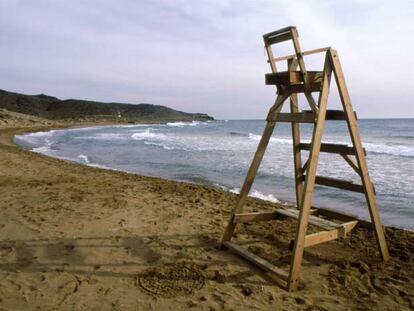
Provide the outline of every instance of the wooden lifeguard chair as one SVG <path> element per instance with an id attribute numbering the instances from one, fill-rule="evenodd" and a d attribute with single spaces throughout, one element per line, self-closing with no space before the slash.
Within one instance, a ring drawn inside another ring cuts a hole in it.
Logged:
<path id="1" fill-rule="evenodd" d="M 383 261 L 390 258 L 377 206 L 374 187 L 369 176 L 365 157 L 366 153 L 362 146 L 355 113 L 353 110 L 337 52 L 329 47 L 302 52 L 299 44 L 297 29 L 291 26 L 264 35 L 263 38 L 272 73 L 265 75 L 266 84 L 277 86 L 277 99 L 268 114 L 266 126 L 234 208 L 222 239 L 222 246 L 243 257 L 259 267 L 285 280 L 287 291 L 297 290 L 304 250 L 307 247 L 346 236 L 358 225 L 358 219 L 329 209 L 312 207 L 312 199 L 315 184 L 364 193 L 368 207 L 380 254 Z M 279 209 L 269 212 L 242 213 L 243 208 L 271 136 L 277 122 L 291 122 L 293 141 L 294 173 L 297 209 Z M 279 218 L 281 215 L 298 219 L 295 238 L 293 245 L 289 272 L 285 271 L 252 253 L 231 240 L 237 224 L 256 221 L 265 221 Z M 353 182 L 316 175 L 319 152 L 339 154 L 361 178 L 361 184 L 354 184 Z M 325 120 L 346 120 L 353 146 L 321 142 Z M 334 74 L 343 110 L 326 110 L 332 72 Z M 322 71 L 307 71 L 303 57 L 314 53 L 325 53 L 324 67 Z M 276 58 L 271 46 L 288 40 L 292 41 L 295 54 Z M 309 123 L 314 125 L 311 143 L 300 143 L 300 123 Z M 309 111 L 299 111 L 297 93 L 304 93 L 310 107 Z M 323 231 L 306 235 L 308 224 L 320 227 Z M 287 71 L 277 71 L 276 62 L 287 61 Z M 290 113 L 281 113 L 283 103 L 290 98 Z M 302 166 L 301 150 L 309 150 L 309 159 Z M 313 93 L 319 93 L 317 103 L 313 97 Z M 356 163 L 351 157 L 355 157 Z"/>

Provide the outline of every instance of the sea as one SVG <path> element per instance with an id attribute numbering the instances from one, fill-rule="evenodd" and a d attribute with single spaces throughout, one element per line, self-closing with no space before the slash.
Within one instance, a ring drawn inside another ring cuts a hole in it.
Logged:
<path id="1" fill-rule="evenodd" d="M 14 142 L 34 152 L 90 166 L 122 171 L 205 185 L 235 193 L 239 192 L 266 123 L 262 120 L 221 120 L 205 122 L 178 122 L 162 124 L 148 124 L 101 126 L 47 131 L 16 135 Z M 375 186 L 381 217 L 384 224 L 414 231 L 414 119 L 359 119 L 358 123 L 364 148 L 366 149 L 369 172 Z M 290 124 L 277 124 L 249 196 L 275 202 L 289 203 L 295 201 L 291 129 Z M 365 198 L 363 194 L 324 186 L 316 186 L 313 201 L 314 206 L 326 207 L 352 214 L 365 219 L 369 219 Z M 320 153 L 317 175 L 349 180 L 361 184 L 360 178 L 344 160 L 337 154 Z M 351 144 L 350 139 L 345 122 L 327 121 L 322 141 L 330 143 Z M 309 142 L 312 134 L 312 124 L 301 125 L 301 142 Z M 309 155 L 308 151 L 302 151 L 303 164 Z"/>

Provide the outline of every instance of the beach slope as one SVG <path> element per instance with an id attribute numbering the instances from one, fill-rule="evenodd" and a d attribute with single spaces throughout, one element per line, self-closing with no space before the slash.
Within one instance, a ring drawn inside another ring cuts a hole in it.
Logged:
<path id="1" fill-rule="evenodd" d="M 38 118 L 27 119 L 18 115 L 8 115 L 6 123 L 2 123 L 0 133 L 0 309 L 12 310 L 205 310 L 412 310 L 414 306 L 414 233 L 387 227 L 386 232 L 392 258 L 387 264 L 380 261 L 372 231 L 358 228 L 348 239 L 332 241 L 306 250 L 299 292 L 288 293 L 266 274 L 227 251 L 218 250 L 217 246 L 236 198 L 233 194 L 201 186 L 94 168 L 50 158 L 21 149 L 12 143 L 13 134 L 17 133 L 67 125 Z M 289 264 L 289 243 L 294 234 L 295 222 L 291 220 L 278 220 L 270 222 L 242 225 L 237 230 L 237 240 L 255 242 L 246 246 L 257 254 L 284 268 Z M 248 210 L 268 210 L 275 208 L 276 204 L 250 198 L 247 205 Z"/>

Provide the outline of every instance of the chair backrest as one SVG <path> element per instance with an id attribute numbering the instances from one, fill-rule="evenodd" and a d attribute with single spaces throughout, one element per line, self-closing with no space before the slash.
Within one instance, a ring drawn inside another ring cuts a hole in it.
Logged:
<path id="1" fill-rule="evenodd" d="M 298 39 L 298 33 L 296 27 L 292 26 L 289 26 L 263 35 L 263 38 L 265 46 L 272 72 L 275 73 L 277 72 L 277 68 L 276 63 L 279 58 L 275 58 L 272 49 L 272 45 L 287 41 L 292 40 L 296 58 L 297 58 L 301 71 L 306 73 L 306 69 L 303 62 L 302 56 L 301 50 Z"/>

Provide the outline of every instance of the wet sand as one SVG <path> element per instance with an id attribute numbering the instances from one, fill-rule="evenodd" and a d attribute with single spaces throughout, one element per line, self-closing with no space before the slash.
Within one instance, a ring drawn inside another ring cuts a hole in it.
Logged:
<path id="1" fill-rule="evenodd" d="M 11 142 L 14 133 L 56 126 L 74 125 L 37 119 L 32 122 L 12 115 L 7 122 L 0 125 L 0 308 L 7 310 L 281 310 L 413 310 L 414 303 L 414 233 L 387 227 L 386 232 L 392 259 L 385 263 L 380 261 L 371 230 L 359 228 L 348 238 L 330 242 L 308 248 L 305 253 L 300 290 L 289 294 L 272 278 L 242 259 L 217 247 L 236 197 L 232 194 L 202 186 L 94 168 L 51 158 L 23 150 Z M 286 219 L 238 226 L 236 238 L 253 252 L 286 269 L 290 261 L 289 244 L 295 229 L 295 221 Z M 247 210 L 272 210 L 278 205 L 256 199 L 248 199 Z"/>

